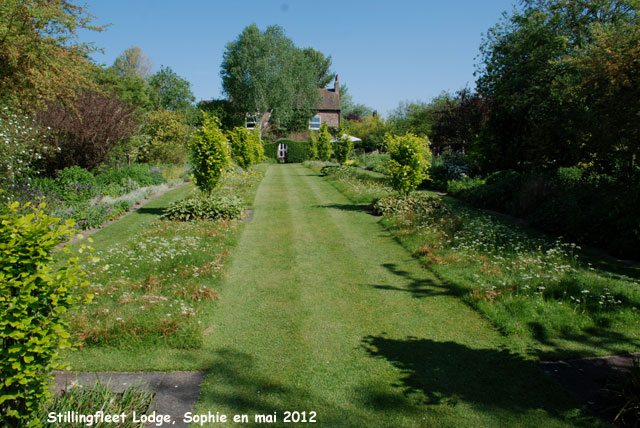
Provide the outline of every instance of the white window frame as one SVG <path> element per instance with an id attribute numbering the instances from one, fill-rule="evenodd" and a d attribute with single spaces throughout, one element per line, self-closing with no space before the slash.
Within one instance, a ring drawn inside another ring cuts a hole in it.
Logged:
<path id="1" fill-rule="evenodd" d="M 253 130 L 258 124 L 258 116 L 256 115 L 250 115 L 248 113 L 245 117 L 245 128 L 248 129 Z"/>
<path id="2" fill-rule="evenodd" d="M 322 122 L 322 119 L 320 115 L 318 114 L 309 119 L 309 129 L 312 130 L 320 130 Z M 317 118 L 318 121 L 317 126 L 318 127 L 313 126 L 315 125 L 315 122 L 312 121 Z"/>

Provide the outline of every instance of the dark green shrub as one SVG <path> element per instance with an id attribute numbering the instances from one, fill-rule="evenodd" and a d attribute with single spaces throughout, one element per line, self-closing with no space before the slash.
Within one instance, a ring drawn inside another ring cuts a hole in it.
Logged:
<path id="1" fill-rule="evenodd" d="M 366 169 L 383 174 L 387 175 L 389 174 L 388 165 L 388 161 L 390 160 L 390 156 L 386 153 L 379 153 L 371 153 L 359 155 L 356 159 L 357 165 Z"/>
<path id="2" fill-rule="evenodd" d="M 62 199 L 68 202 L 85 201 L 90 199 L 97 194 L 96 179 L 91 172 L 83 168 L 76 166 L 71 166 L 60 171 L 56 181 Z"/>
<path id="3" fill-rule="evenodd" d="M 344 133 L 339 139 L 333 146 L 334 155 L 338 163 L 343 164 L 347 162 L 350 153 L 353 148 L 353 143 L 348 136 Z"/>
<path id="4" fill-rule="evenodd" d="M 373 210 L 375 214 L 389 216 L 403 216 L 408 214 L 412 214 L 420 217 L 429 218 L 436 216 L 442 217 L 449 212 L 441 197 L 423 193 L 414 193 L 412 194 L 399 196 L 395 195 L 379 199 L 373 203 Z"/>
<path id="5" fill-rule="evenodd" d="M 134 164 L 118 168 L 114 168 L 103 171 L 96 175 L 96 180 L 101 194 L 116 197 L 120 196 L 141 187 L 146 187 L 165 183 L 166 181 L 162 174 L 162 169 L 144 164 Z M 120 187 L 118 190 L 116 186 Z"/>
<path id="6" fill-rule="evenodd" d="M 110 208 L 108 205 L 101 203 L 96 203 L 92 204 L 74 204 L 66 213 L 74 220 L 77 228 L 83 230 L 93 229 L 99 227 L 109 219 Z"/>
<path id="7" fill-rule="evenodd" d="M 264 150 L 264 154 L 267 159 L 271 159 L 276 160 L 277 158 L 277 149 L 278 145 L 274 143 L 264 143 L 263 146 Z"/>
<path id="8" fill-rule="evenodd" d="M 108 219 L 111 220 L 115 219 L 121 216 L 126 213 L 130 210 L 131 206 L 129 202 L 125 200 L 119 200 L 114 203 L 107 209 Z"/>
<path id="9" fill-rule="evenodd" d="M 121 185 L 117 183 L 108 183 L 100 188 L 100 194 L 103 196 L 108 196 L 116 198 L 124 194 L 125 194 Z"/>
<path id="10" fill-rule="evenodd" d="M 74 234 L 73 221 L 68 221 L 60 226 L 59 219 L 48 216 L 42 210 L 37 208 L 27 215 L 20 215 L 21 208 L 17 202 L 0 210 L 0 345 L 0 425 L 8 427 L 37 426 L 41 424 L 35 414 L 41 404 L 49 395 L 50 371 L 60 367 L 57 360 L 58 349 L 70 347 L 67 325 L 61 317 L 76 303 L 77 288 L 87 284 L 80 278 L 84 275 L 79 267 L 77 258 L 73 257 L 55 270 L 52 253 L 55 247 Z"/>
<path id="11" fill-rule="evenodd" d="M 235 196 L 215 196 L 198 197 L 185 199 L 171 204 L 164 212 L 163 217 L 171 220 L 186 221 L 201 219 L 232 219 L 241 218 L 244 212 L 243 201 L 239 198 Z"/>
<path id="12" fill-rule="evenodd" d="M 309 143 L 287 139 L 280 139 L 274 143 L 269 143 L 264 145 L 265 149 L 265 154 L 268 158 L 277 159 L 277 149 L 279 144 L 286 144 L 288 148 L 287 156 L 285 160 L 286 163 L 301 163 L 309 159 Z"/>

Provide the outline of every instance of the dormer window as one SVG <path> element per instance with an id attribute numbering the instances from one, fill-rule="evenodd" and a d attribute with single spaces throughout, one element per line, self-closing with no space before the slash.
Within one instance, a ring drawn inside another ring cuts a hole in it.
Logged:
<path id="1" fill-rule="evenodd" d="M 309 129 L 312 130 L 320 130 L 321 124 L 321 119 L 320 115 L 316 115 L 310 119 L 309 122 Z"/>
<path id="2" fill-rule="evenodd" d="M 246 115 L 245 118 L 245 128 L 250 130 L 254 129 L 257 125 L 258 123 L 258 119 L 257 115 Z"/>

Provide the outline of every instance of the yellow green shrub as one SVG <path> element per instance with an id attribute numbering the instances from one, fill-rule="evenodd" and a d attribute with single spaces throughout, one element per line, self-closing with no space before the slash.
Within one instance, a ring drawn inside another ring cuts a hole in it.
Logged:
<path id="1" fill-rule="evenodd" d="M 43 399 L 48 396 L 49 373 L 59 366 L 57 359 L 58 349 L 71 346 L 63 314 L 77 302 L 77 288 L 87 285 L 77 257 L 71 257 L 61 266 L 54 269 L 52 253 L 56 246 L 75 233 L 72 219 L 60 226 L 59 219 L 51 217 L 43 212 L 43 205 L 32 209 L 29 204 L 22 206 L 15 202 L 0 209 L 0 426 L 15 427 L 21 426 L 36 427 L 41 423 L 34 415 Z M 82 246 L 81 253 L 88 248 Z"/>

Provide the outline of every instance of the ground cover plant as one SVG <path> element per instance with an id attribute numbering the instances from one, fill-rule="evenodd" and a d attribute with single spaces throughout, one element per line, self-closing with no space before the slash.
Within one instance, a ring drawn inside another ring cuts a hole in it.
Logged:
<path id="1" fill-rule="evenodd" d="M 132 416 L 134 411 L 139 416 L 147 412 L 154 395 L 140 387 L 132 386 L 119 393 L 113 392 L 110 386 L 98 382 L 94 385 L 85 389 L 79 384 L 73 383 L 60 393 L 55 395 L 40 408 L 39 419 L 43 421 L 42 428 L 56 428 L 60 426 L 59 422 L 48 422 L 47 418 L 50 413 L 66 415 L 66 412 L 74 412 L 78 415 L 94 416 L 100 410 L 106 415 L 119 415 L 124 414 L 128 417 L 115 423 L 118 428 L 142 428 L 147 424 L 139 422 L 134 423 Z M 98 428 L 114 427 L 114 423 L 92 421 L 88 420 L 82 424 Z"/>
<path id="2" fill-rule="evenodd" d="M 450 292 L 458 295 L 487 318 L 504 334 L 509 337 L 518 351 L 535 358 L 552 359 L 593 355 L 606 355 L 639 350 L 640 345 L 640 273 L 637 269 L 605 264 L 602 259 L 582 251 L 578 245 L 535 232 L 507 219 L 480 211 L 450 199 L 423 195 L 410 198 L 384 194 L 384 185 L 378 180 L 357 179 L 340 172 L 325 169 L 331 182 L 344 194 L 359 203 L 378 200 L 375 209 L 384 216 L 382 222 L 400 241 L 450 288 Z"/>
<path id="3" fill-rule="evenodd" d="M 203 314 L 218 297 L 217 288 L 228 260 L 229 251 L 236 239 L 239 222 L 237 214 L 233 219 L 223 218 L 192 221 L 174 221 L 167 219 L 159 219 L 135 229 L 106 247 L 97 245 L 95 254 L 101 261 L 88 271 L 89 290 L 93 297 L 93 303 L 79 308 L 68 315 L 72 338 L 83 348 L 111 348 L 120 350 L 165 349 L 198 349 L 202 347 L 204 333 Z M 234 202 L 234 210 L 241 210 L 246 206 L 263 174 L 264 167 L 256 167 L 251 171 L 237 170 L 226 177 L 222 185 L 210 196 Z M 241 198 L 245 200 L 242 207 L 236 202 Z"/>

